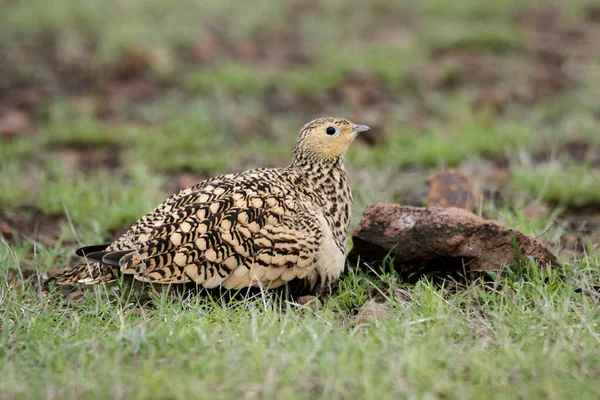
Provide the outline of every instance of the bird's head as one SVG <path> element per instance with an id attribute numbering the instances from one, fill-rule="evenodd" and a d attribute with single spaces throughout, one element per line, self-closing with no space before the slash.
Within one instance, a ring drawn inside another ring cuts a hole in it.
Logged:
<path id="1" fill-rule="evenodd" d="M 307 123 L 301 130 L 296 146 L 294 157 L 304 157 L 315 158 L 323 160 L 342 157 L 356 136 L 361 132 L 368 131 L 370 128 L 364 125 L 357 125 L 346 119 L 340 118 L 320 118 Z"/>

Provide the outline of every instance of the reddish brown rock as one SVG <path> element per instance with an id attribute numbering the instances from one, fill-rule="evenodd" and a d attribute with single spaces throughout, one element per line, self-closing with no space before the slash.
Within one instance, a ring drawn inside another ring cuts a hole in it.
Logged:
<path id="1" fill-rule="evenodd" d="M 429 265 L 459 272 L 492 271 L 503 271 L 507 265 L 517 265 L 523 258 L 532 257 L 540 266 L 559 265 L 557 259 L 545 245 L 536 239 L 496 221 L 485 220 L 467 211 L 456 208 L 422 208 L 379 203 L 369 205 L 353 235 L 354 248 L 351 256 L 358 257 L 363 261 L 375 262 L 383 260 L 388 254 L 395 259 L 396 268 L 403 267 L 402 272 L 410 273 L 410 267 Z"/>
<path id="2" fill-rule="evenodd" d="M 454 207 L 470 210 L 474 210 L 478 206 L 481 194 L 472 180 L 460 171 L 453 169 L 450 169 L 437 172 L 429 178 L 430 189 L 425 200 L 425 205 L 429 207 L 436 206 L 445 208 Z"/>

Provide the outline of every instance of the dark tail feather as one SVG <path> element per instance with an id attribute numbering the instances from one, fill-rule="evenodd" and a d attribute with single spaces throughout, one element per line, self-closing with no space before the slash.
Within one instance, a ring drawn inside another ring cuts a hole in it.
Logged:
<path id="1" fill-rule="evenodd" d="M 104 263 L 108 265 L 119 267 L 120 266 L 120 262 L 123 258 L 124 257 L 131 253 L 135 253 L 135 250 L 128 249 L 130 250 L 116 251 L 112 252 L 108 252 L 104 254 L 101 260 Z"/>
<path id="2" fill-rule="evenodd" d="M 75 252 L 76 255 L 82 257 L 88 257 L 93 253 L 105 251 L 106 249 L 110 244 L 101 244 L 99 245 L 87 246 L 79 248 Z"/>

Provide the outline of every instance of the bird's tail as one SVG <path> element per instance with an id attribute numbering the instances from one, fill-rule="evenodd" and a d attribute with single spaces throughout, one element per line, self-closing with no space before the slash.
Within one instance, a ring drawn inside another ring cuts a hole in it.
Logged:
<path id="1" fill-rule="evenodd" d="M 89 263 L 83 264 L 64 270 L 49 278 L 46 283 L 54 282 L 59 285 L 67 285 L 86 284 L 91 285 L 101 283 L 107 283 L 117 280 L 120 272 L 118 267 L 106 265 L 99 262 L 91 262 Z"/>

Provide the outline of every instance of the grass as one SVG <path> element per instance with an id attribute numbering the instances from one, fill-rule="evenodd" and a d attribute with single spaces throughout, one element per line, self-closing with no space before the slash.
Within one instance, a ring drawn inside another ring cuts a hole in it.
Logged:
<path id="1" fill-rule="evenodd" d="M 478 24 L 469 23 L 468 25 L 463 22 L 456 22 L 452 24 L 437 24 L 436 28 L 427 30 L 424 36 L 425 41 L 430 44 L 432 51 L 445 50 L 451 48 L 472 49 L 476 49 L 501 53 L 516 49 L 522 40 L 517 31 L 511 28 L 504 23 L 491 23 L 488 21 L 483 21 Z"/>
<path id="2" fill-rule="evenodd" d="M 234 398 L 259 396 L 269 398 L 366 398 L 415 397 L 488 398 L 490 392 L 507 399 L 520 395 L 529 398 L 593 398 L 600 395 L 597 383 L 600 364 L 598 298 L 576 290 L 597 280 L 598 259 L 568 269 L 565 276 L 532 268 L 527 276 L 504 277 L 488 284 L 496 289 L 485 290 L 478 284 L 453 294 L 424 280 L 411 288 L 386 280 L 388 301 L 368 317 L 365 293 L 372 278 L 362 274 L 345 277 L 338 294 L 315 312 L 271 297 L 260 297 L 243 302 L 224 302 L 218 299 L 191 298 L 152 294 L 145 304 L 124 287 L 113 289 L 104 287 L 70 307 L 51 296 L 40 296 L 32 290 L 12 290 L 5 285 L 0 290 L 3 307 L 0 358 L 3 368 L 0 390 L 18 397 L 159 397 L 180 398 L 191 397 Z M 5 249 L 0 255 L 6 261 L 9 256 Z M 402 288 L 409 293 L 409 298 L 400 295 Z"/>
<path id="3" fill-rule="evenodd" d="M 0 19 L 0 52 L 11 60 L 0 71 L 0 398 L 367 398 L 496 398 L 591 399 L 600 397 L 600 313 L 598 289 L 600 261 L 595 220 L 600 202 L 597 129 L 598 115 L 597 55 L 586 60 L 565 60 L 562 73 L 576 75 L 562 91 L 537 98 L 527 93 L 549 66 L 523 47 L 528 35 L 515 25 L 515 14 L 538 1 L 440 1 L 406 2 L 318 1 L 306 8 L 298 3 L 162 0 L 107 2 L 64 0 L 58 6 L 35 0 L 4 3 Z M 452 166 L 472 171 L 486 195 L 499 191 L 501 202 L 487 196 L 478 211 L 546 242 L 565 264 L 555 271 L 527 263 L 503 276 L 487 276 L 485 281 L 440 284 L 427 277 L 406 283 L 390 263 L 372 270 L 349 268 L 333 297 L 311 309 L 271 294 L 240 301 L 131 288 L 128 282 L 82 291 L 83 297 L 73 302 L 61 292 L 38 293 L 37 280 L 74 263 L 71 252 L 80 245 L 106 242 L 190 179 L 258 167 L 287 165 L 299 126 L 312 118 L 325 115 L 346 116 L 388 135 L 374 145 L 355 143 L 348 154 L 348 170 L 354 193 L 353 227 L 368 204 L 376 202 L 422 203 L 428 177 L 439 168 Z M 31 118 L 37 132 L 2 139 L 4 109 L 18 108 Z M 508 101 L 504 108 L 474 111 L 473 103 L 480 91 L 492 88 L 533 101 Z M 473 52 L 501 78 L 480 83 L 459 63 Z M 585 25 L 587 0 L 554 2 L 577 27 Z M 57 221 L 56 237 L 40 237 L 34 229 L 39 215 L 52 215 Z M 574 208 L 588 220 L 583 231 L 570 232 L 569 217 Z M 194 60 L 195 47 L 204 40 L 216 55 L 206 61 Z M 6 214 L 23 217 L 22 232 L 13 232 Z M 580 252 L 569 252 L 570 233 L 582 236 Z M 464 49 L 463 55 L 447 65 L 437 57 Z M 289 44 L 260 38 L 292 34 Z M 132 69 L 133 78 L 113 76 L 118 69 Z M 139 83 L 153 95 L 136 99 Z M 577 143 L 586 144 L 586 155 L 577 157 Z M 36 100 L 39 85 L 52 94 Z M 434 76 L 413 74 L 428 66 Z M 265 60 L 252 57 L 252 50 L 265 54 Z M 285 58 L 290 48 L 300 59 Z"/>
<path id="4" fill-rule="evenodd" d="M 222 169 L 227 166 L 230 158 L 222 149 L 230 148 L 232 142 L 230 136 L 217 125 L 203 117 L 197 117 L 170 122 L 160 129 L 143 131 L 138 136 L 136 147 L 132 152 L 132 157 L 141 158 L 149 165 L 155 169 L 168 172 L 193 169 L 204 173 Z"/>
<path id="5" fill-rule="evenodd" d="M 565 168 L 563 166 L 550 164 L 544 168 L 540 168 L 533 171 L 524 167 L 518 167 L 513 170 L 513 184 L 515 188 L 537 194 L 538 198 L 541 200 L 553 202 L 569 206 L 582 206 L 600 202 L 600 188 L 598 184 L 600 178 L 600 174 L 586 165 L 570 165 Z"/>
<path id="6" fill-rule="evenodd" d="M 483 119 L 471 116 L 465 122 L 458 120 L 454 126 L 434 125 L 425 132 L 406 132 L 404 127 L 395 128 L 388 146 L 379 148 L 374 150 L 361 148 L 351 150 L 349 159 L 359 165 L 396 165 L 400 167 L 405 166 L 431 166 L 440 165 L 455 166 L 473 156 L 478 155 L 489 157 L 498 156 L 517 148 L 528 149 L 535 138 L 535 133 L 527 131 L 530 127 L 514 121 L 504 120 L 496 122 L 490 122 Z"/>
<path id="7" fill-rule="evenodd" d="M 62 146 L 102 146 L 121 143 L 126 145 L 127 132 L 119 127 L 104 125 L 91 116 L 81 112 L 76 111 L 73 106 L 65 101 L 57 100 L 50 105 L 47 114 L 47 120 L 45 127 L 44 137 L 49 145 Z"/>

